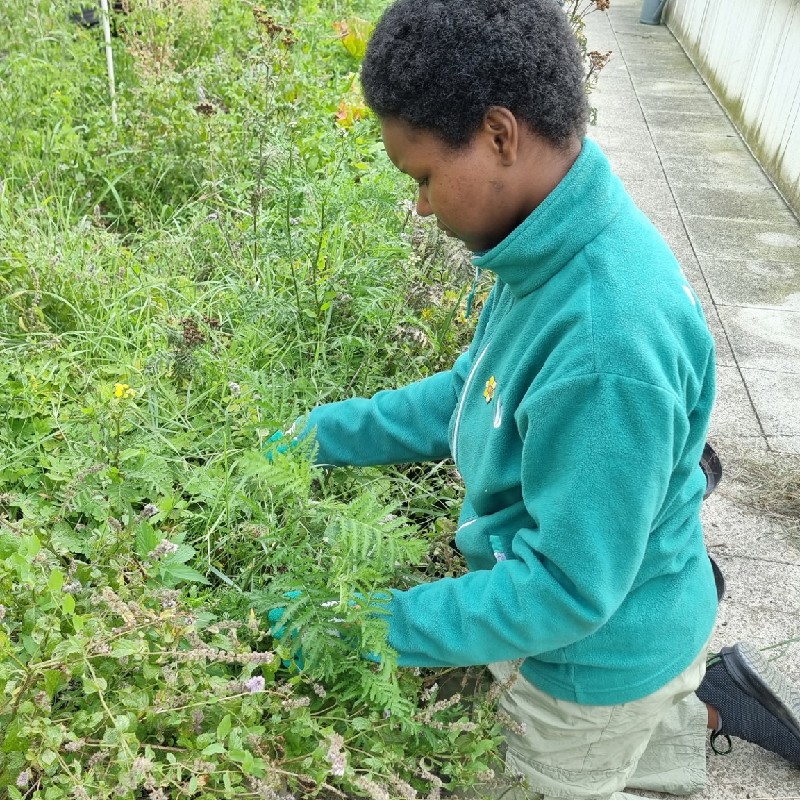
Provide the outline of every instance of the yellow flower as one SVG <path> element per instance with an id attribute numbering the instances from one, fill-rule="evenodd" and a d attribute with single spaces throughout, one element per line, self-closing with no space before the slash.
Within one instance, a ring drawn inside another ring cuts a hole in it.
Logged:
<path id="1" fill-rule="evenodd" d="M 115 399 L 129 399 L 135 397 L 136 393 L 127 383 L 116 383 L 114 386 L 114 390 L 113 395 Z"/>

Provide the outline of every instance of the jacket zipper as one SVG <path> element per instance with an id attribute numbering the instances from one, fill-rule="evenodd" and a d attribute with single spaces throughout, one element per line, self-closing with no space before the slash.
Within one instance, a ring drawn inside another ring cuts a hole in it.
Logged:
<path id="1" fill-rule="evenodd" d="M 491 343 L 490 341 L 485 347 L 474 364 L 469 374 L 464 386 L 458 408 L 453 433 L 453 445 L 452 450 L 453 460 L 458 467 L 457 458 L 458 437 L 461 419 L 468 392 L 475 374 Z"/>

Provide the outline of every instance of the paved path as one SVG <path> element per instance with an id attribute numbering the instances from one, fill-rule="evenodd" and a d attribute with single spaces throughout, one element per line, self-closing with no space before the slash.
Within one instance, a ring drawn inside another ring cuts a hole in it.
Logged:
<path id="1" fill-rule="evenodd" d="M 755 510 L 753 464 L 761 464 L 767 487 L 778 473 L 793 465 L 795 496 L 800 487 L 800 225 L 751 154 L 682 49 L 666 27 L 639 24 L 640 0 L 613 0 L 609 14 L 593 13 L 586 19 L 590 49 L 614 52 L 591 99 L 599 120 L 589 133 L 604 149 L 632 195 L 668 240 L 701 300 L 717 344 L 718 398 L 709 436 L 723 458 L 727 476 L 717 493 L 707 502 L 704 512 L 708 546 L 724 569 L 728 582 L 728 596 L 721 606 L 715 646 L 746 638 L 765 648 L 800 637 L 800 533 L 786 521 Z M 800 770 L 753 746 L 739 742 L 727 758 L 709 753 L 710 784 L 699 797 L 711 800 L 800 799 Z M 770 649 L 780 667 L 800 685 L 800 641 Z"/>

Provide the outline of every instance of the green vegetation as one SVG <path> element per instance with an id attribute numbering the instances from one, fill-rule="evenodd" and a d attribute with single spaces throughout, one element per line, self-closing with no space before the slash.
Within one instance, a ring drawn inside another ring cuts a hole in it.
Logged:
<path id="1" fill-rule="evenodd" d="M 468 258 L 411 212 L 412 185 L 389 164 L 357 88 L 358 57 L 385 0 L 284 0 L 261 10 L 242 0 L 147 0 L 114 14 L 117 124 L 113 124 L 102 31 L 75 24 L 62 0 L 5 0 L 0 9 L 0 754 L 0 797 L 30 800 L 69 798 L 426 797 L 489 780 L 498 763 L 499 728 L 491 694 L 474 693 L 480 674 L 397 670 L 380 611 L 379 592 L 462 571 L 451 543 L 461 490 L 451 464 L 326 472 L 310 465 L 311 445 L 265 459 L 269 437 L 316 404 L 400 385 L 447 367 L 470 338 L 476 316 L 464 319 L 464 300 L 472 278 Z M 287 611 L 271 630 L 267 614 L 277 606 Z"/>
<path id="2" fill-rule="evenodd" d="M 439 794 L 441 786 L 471 784 L 496 767 L 498 728 L 489 700 L 443 699 L 434 672 L 397 671 L 377 605 L 354 597 L 460 570 L 450 544 L 460 491 L 451 466 L 326 472 L 310 466 L 308 451 L 263 458 L 265 439 L 314 405 L 407 382 L 448 365 L 471 335 L 461 302 L 472 278 L 463 256 L 410 214 L 411 185 L 389 164 L 354 82 L 366 26 L 352 18 L 376 19 L 382 2 L 286 2 L 262 12 L 239 0 L 159 0 L 115 14 L 116 126 L 112 124 L 102 32 L 71 23 L 62 2 L 11 0 L 0 9 L 0 408 L 0 796 L 14 798 L 188 798 Z M 266 612 L 287 605 L 284 623 L 300 640 L 273 638 Z M 303 671 L 291 661 L 301 643 Z M 289 602 L 282 595 L 293 588 L 304 594 Z M 360 656 L 380 653 L 380 665 Z"/>

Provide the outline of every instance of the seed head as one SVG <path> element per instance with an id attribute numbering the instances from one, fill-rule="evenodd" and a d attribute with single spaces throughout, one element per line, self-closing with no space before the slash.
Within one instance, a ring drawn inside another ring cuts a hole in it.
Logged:
<path id="1" fill-rule="evenodd" d="M 149 554 L 148 559 L 153 562 L 174 553 L 178 550 L 178 545 L 164 538 Z"/>

